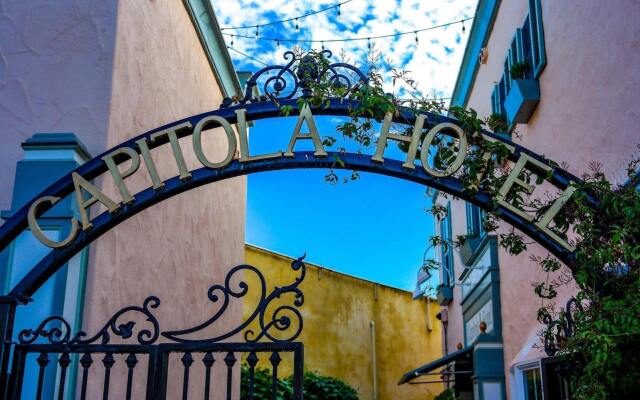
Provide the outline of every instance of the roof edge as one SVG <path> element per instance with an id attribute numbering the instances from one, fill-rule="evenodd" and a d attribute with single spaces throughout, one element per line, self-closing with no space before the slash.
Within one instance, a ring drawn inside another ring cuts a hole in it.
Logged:
<path id="1" fill-rule="evenodd" d="M 476 77 L 479 67 L 478 56 L 481 49 L 486 46 L 489 37 L 492 30 L 501 0 L 479 0 L 474 16 L 474 20 L 472 25 L 467 43 L 452 95 L 450 105 L 466 107 L 468 99 Z"/>
<path id="2" fill-rule="evenodd" d="M 402 289 L 397 287 L 373 281 L 363 278 L 345 273 L 337 271 L 333 269 L 325 267 L 316 263 L 310 262 L 305 261 L 305 263 L 314 267 L 357 280 L 393 290 L 408 294 L 410 296 L 414 293 L 409 290 Z M 258 251 L 285 258 L 291 261 L 297 260 L 295 259 L 297 258 L 281 253 L 253 244 L 249 243 L 245 243 L 245 247 L 249 247 Z M 427 297 L 425 296 L 424 298 L 432 302 L 436 302 L 436 298 Z"/>
<path id="3" fill-rule="evenodd" d="M 242 93 L 242 89 L 240 86 L 239 80 L 223 37 L 214 11 L 210 1 L 206 0 L 183 0 L 184 5 L 196 30 L 198 37 L 217 82 L 221 90 L 223 97 L 231 97 Z"/>

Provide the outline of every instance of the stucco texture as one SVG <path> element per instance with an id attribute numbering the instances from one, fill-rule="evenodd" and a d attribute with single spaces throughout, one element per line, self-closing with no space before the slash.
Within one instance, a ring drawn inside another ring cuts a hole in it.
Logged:
<path id="1" fill-rule="evenodd" d="M 7 210 L 10 206 L 16 163 L 24 156 L 19 144 L 37 132 L 74 132 L 94 155 L 103 151 L 106 141 L 107 126 L 115 41 L 116 2 L 61 0 L 54 2 L 45 0 L 19 1 L 1 0 L 0 5 L 0 141 L 0 182 L 4 190 L 0 190 L 0 209 Z"/>
<path id="2" fill-rule="evenodd" d="M 145 297 L 153 294 L 159 296 L 162 302 L 156 313 L 163 331 L 189 328 L 209 318 L 215 310 L 207 296 L 208 286 L 223 282 L 228 269 L 243 262 L 245 211 L 245 178 L 237 178 L 199 188 L 165 201 L 131 218 L 100 238 L 91 248 L 87 281 L 84 325 L 89 332 L 99 329 L 112 314 L 123 306 L 142 303 Z M 146 1 L 122 0 L 118 6 L 113 79 L 106 144 L 110 147 L 138 134 L 184 117 L 218 108 L 222 95 L 185 7 L 181 1 Z M 152 152 L 162 180 L 178 175 L 176 163 L 167 145 Z M 241 304 L 232 304 L 222 320 L 198 338 L 206 338 L 235 326 L 241 316 Z M 173 359 L 169 369 L 168 399 L 180 396 L 182 371 L 177 359 Z M 201 355 L 194 354 L 195 359 L 191 381 L 190 398 L 202 397 Z M 126 181 L 132 193 L 151 185 L 146 168 L 142 165 L 139 171 Z M 204 145 L 212 160 L 225 149 L 226 143 L 220 135 L 208 135 Z M 190 140 L 181 140 L 183 152 L 190 170 L 198 166 Z M 121 200 L 111 178 L 106 176 L 102 182 L 102 189 L 114 199 Z M 102 377 L 97 373 L 89 378 L 94 379 L 89 398 L 100 398 Z M 113 382 L 125 382 L 125 368 L 120 358 L 114 369 Z M 134 380 L 138 394 L 143 390 L 146 362 L 139 364 L 140 378 Z M 214 369 L 214 382 L 224 382 L 223 373 L 226 369 L 220 361 Z M 112 384 L 112 398 L 124 398 L 124 384 Z M 222 395 L 223 385 L 218 384 L 215 389 Z M 149 326 L 140 321 L 140 328 Z"/>
<path id="3" fill-rule="evenodd" d="M 378 400 L 405 400 L 430 399 L 442 391 L 442 385 L 396 385 L 402 374 L 441 356 L 441 325 L 434 317 L 439 310 L 434 303 L 427 305 L 427 300 L 412 300 L 411 293 L 349 276 L 307 263 L 307 275 L 300 287 L 305 297 L 305 304 L 300 308 L 304 322 L 302 334 L 297 340 L 304 343 L 305 369 L 343 380 L 358 390 L 359 398 L 363 400 L 374 399 L 373 390 L 371 322 L 375 323 L 375 346 L 377 370 Z M 264 273 L 268 287 L 268 293 L 276 286 L 290 285 L 299 274 L 291 269 L 292 258 L 247 245 L 245 255 L 247 263 L 256 267 Z M 245 318 L 254 310 L 258 297 L 258 291 L 250 291 L 244 303 Z M 292 358 L 285 358 L 279 369 L 279 376 L 289 376 L 292 370 Z M 262 360 L 259 366 L 270 368 L 268 361 Z M 292 297 L 283 297 L 283 304 L 292 302 Z M 247 329 L 259 330 L 255 322 Z M 431 324 L 432 330 L 427 331 L 427 323 Z"/>
<path id="4" fill-rule="evenodd" d="M 640 142 L 640 81 L 637 77 L 637 70 L 640 63 L 640 26 L 636 23 L 640 12 L 640 3 L 632 0 L 609 2 L 593 0 L 580 2 L 579 6 L 572 2 L 541 0 L 546 49 L 547 64 L 539 79 L 541 94 L 541 100 L 527 124 L 518 125 L 514 141 L 561 164 L 565 162 L 569 171 L 579 176 L 588 170 L 590 162 L 600 163 L 607 176 L 615 182 L 625 182 L 627 164 L 638 151 L 637 146 Z M 501 249 L 499 253 L 504 345 L 505 372 L 509 398 L 514 396 L 509 392 L 510 368 L 519 362 L 541 356 L 536 333 L 541 327 L 536 321 L 536 312 L 541 303 L 533 290 L 533 284 L 547 278 L 538 265 L 531 262 L 529 256 L 548 254 L 540 246 L 530 243 L 526 252 L 519 256 L 511 256 Z M 494 83 L 500 80 L 504 60 L 516 29 L 522 25 L 528 10 L 528 0 L 502 1 L 487 45 L 489 57 L 486 64 L 480 65 L 467 105 L 477 110 L 482 117 L 491 113 L 491 93 Z M 560 308 L 573 291 L 573 287 L 563 287 L 555 304 Z M 455 212 L 464 215 L 464 207 L 458 207 Z M 535 196 L 545 195 L 540 191 L 536 191 Z M 452 333 L 452 337 L 459 337 L 458 333 Z M 457 311 L 455 317 L 462 318 Z M 559 279 L 559 275 L 550 278 Z"/>

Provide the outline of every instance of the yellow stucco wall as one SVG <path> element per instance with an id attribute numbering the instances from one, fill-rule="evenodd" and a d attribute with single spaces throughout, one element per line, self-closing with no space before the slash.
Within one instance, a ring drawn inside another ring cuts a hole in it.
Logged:
<path id="1" fill-rule="evenodd" d="M 431 399 L 443 389 L 440 384 L 418 385 L 396 385 L 402 374 L 441 356 L 441 324 L 434 318 L 439 309 L 434 302 L 412 300 L 411 293 L 360 279 L 307 263 L 307 275 L 300 287 L 305 294 L 305 303 L 300 309 L 304 319 L 304 327 L 301 335 L 297 340 L 304 343 L 305 369 L 341 379 L 357 389 L 361 400 L 374 400 L 371 324 L 375 323 L 375 345 L 377 374 L 378 400 L 422 400 Z M 265 276 L 269 292 L 275 287 L 292 283 L 299 273 L 290 269 L 292 258 L 246 244 L 245 251 L 246 263 L 257 267 Z M 244 305 L 245 318 L 253 311 L 259 292 L 250 290 Z M 279 368 L 279 376 L 287 376 L 291 373 L 292 359 L 286 357 Z M 268 361 L 264 360 L 259 366 L 269 367 Z M 248 327 L 256 331 L 257 323 Z M 283 301 L 291 304 L 291 297 Z M 251 284 L 251 278 L 246 276 L 247 281 Z M 431 330 L 426 329 L 429 323 Z"/>

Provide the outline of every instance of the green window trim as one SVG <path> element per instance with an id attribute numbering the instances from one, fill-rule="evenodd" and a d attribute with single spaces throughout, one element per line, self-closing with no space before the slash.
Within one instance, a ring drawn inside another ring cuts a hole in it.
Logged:
<path id="1" fill-rule="evenodd" d="M 468 236 L 482 237 L 487 234 L 483 226 L 484 212 L 480 208 L 469 203 L 466 203 L 467 232 Z"/>
<path id="2" fill-rule="evenodd" d="M 441 246 L 441 254 L 442 272 L 440 284 L 446 286 L 452 287 L 455 281 L 454 262 L 453 256 L 452 241 L 451 210 L 450 202 L 447 205 L 447 214 L 440 222 L 440 233 L 441 239 L 447 243 L 447 244 Z"/>
<path id="3" fill-rule="evenodd" d="M 529 11 L 530 37 L 532 45 L 532 65 L 533 75 L 536 79 L 540 76 L 547 63 L 545 46 L 544 31 L 542 17 L 541 3 L 540 0 L 529 0 Z"/>
<path id="4" fill-rule="evenodd" d="M 506 115 L 504 107 L 504 102 L 512 87 L 512 81 L 510 71 L 512 65 L 518 62 L 529 60 L 531 65 L 532 79 L 538 79 L 545 67 L 547 62 L 546 58 L 544 34 L 541 6 L 540 0 L 529 0 L 529 11 L 521 28 L 517 28 L 515 32 L 507 52 L 503 66 L 503 73 L 499 83 L 494 86 L 491 97 L 492 113 Z"/>

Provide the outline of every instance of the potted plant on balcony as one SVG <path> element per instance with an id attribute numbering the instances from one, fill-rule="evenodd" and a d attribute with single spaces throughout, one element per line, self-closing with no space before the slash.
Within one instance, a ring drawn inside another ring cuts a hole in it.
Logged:
<path id="1" fill-rule="evenodd" d="M 511 81 L 511 86 L 504 103 L 508 125 L 511 127 L 518 123 L 527 123 L 540 99 L 540 90 L 538 80 L 533 78 L 529 61 L 525 60 L 513 64 L 510 69 Z"/>
<path id="2" fill-rule="evenodd" d="M 493 113 L 487 118 L 486 123 L 488 127 L 493 133 L 500 134 L 506 134 L 508 131 L 508 125 L 507 120 L 503 114 L 499 113 Z"/>

